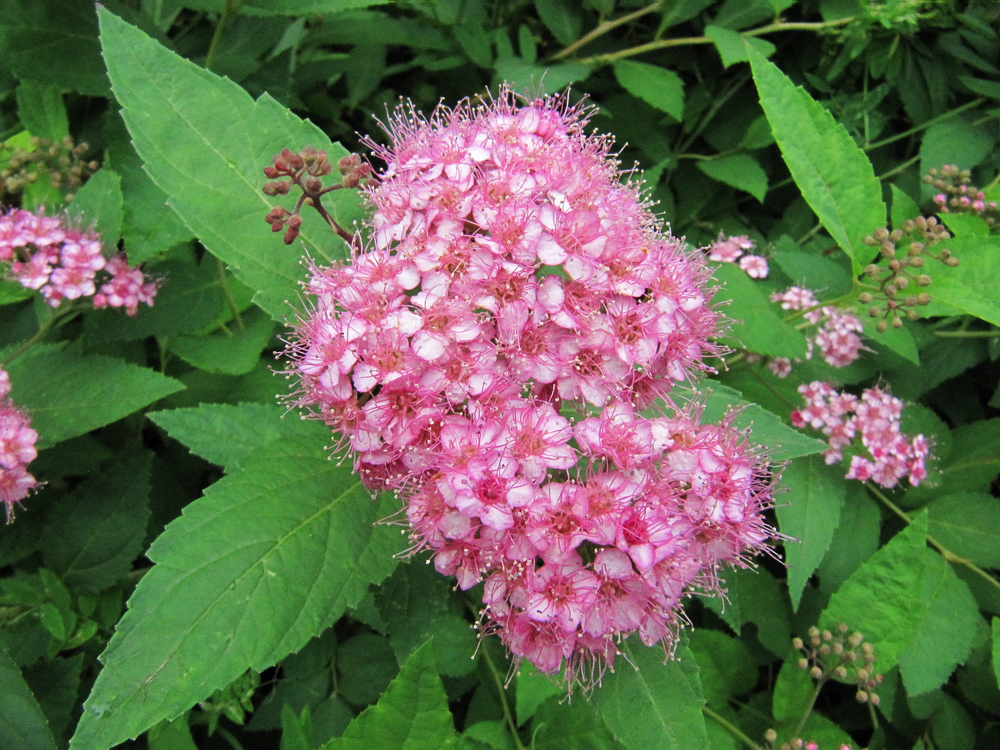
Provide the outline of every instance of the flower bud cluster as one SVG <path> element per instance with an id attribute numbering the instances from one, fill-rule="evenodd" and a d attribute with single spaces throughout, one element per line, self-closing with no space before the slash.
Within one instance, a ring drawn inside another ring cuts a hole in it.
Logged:
<path id="1" fill-rule="evenodd" d="M 912 321 L 919 317 L 919 307 L 931 303 L 930 295 L 919 290 L 931 285 L 932 279 L 925 271 L 925 258 L 930 257 L 952 268 L 960 264 L 947 248 L 931 253 L 931 247 L 951 237 L 946 228 L 933 217 L 904 221 L 902 228 L 890 231 L 883 227 L 862 239 L 865 245 L 878 247 L 885 266 L 874 263 L 866 266 L 865 275 L 878 283 L 878 288 L 859 294 L 859 302 L 869 306 L 868 313 L 871 318 L 881 318 L 876 325 L 878 331 L 885 331 L 890 325 L 900 329 L 903 324 L 902 315 Z"/>
<path id="2" fill-rule="evenodd" d="M 327 152 L 308 146 L 297 154 L 286 148 L 273 158 L 272 165 L 264 169 L 265 175 L 273 180 L 264 184 L 263 191 L 268 196 L 286 195 L 296 186 L 302 193 L 292 211 L 280 206 L 274 207 L 267 215 L 265 219 L 275 233 L 284 230 L 283 241 L 290 245 L 298 236 L 302 223 L 301 210 L 303 206 L 310 206 L 316 209 L 344 239 L 350 242 L 352 238 L 342 228 L 338 226 L 322 207 L 322 196 L 336 189 L 358 187 L 371 175 L 371 167 L 363 162 L 357 154 L 343 156 L 336 165 L 342 177 L 341 183 L 326 187 L 321 179 L 332 172 Z"/>
<path id="3" fill-rule="evenodd" d="M 835 367 L 844 367 L 854 362 L 865 348 L 859 334 L 863 331 L 862 324 L 856 316 L 834 305 L 820 305 L 811 289 L 794 286 L 786 290 L 771 295 L 771 301 L 780 303 L 782 310 L 802 311 L 802 317 L 817 329 L 807 340 L 808 347 L 805 359 L 811 359 L 815 350 L 819 351 L 823 360 Z M 780 377 L 785 377 L 791 370 L 791 361 L 785 358 L 775 358 L 769 364 L 770 370 Z"/>
<path id="4" fill-rule="evenodd" d="M 978 215 L 991 227 L 996 226 L 998 207 L 998 202 L 987 200 L 984 192 L 977 187 L 971 184 L 971 171 L 959 169 L 956 165 L 945 165 L 939 169 L 931 168 L 928 174 L 923 177 L 923 181 L 939 192 L 932 197 L 940 213 L 973 213 Z"/>
<path id="5" fill-rule="evenodd" d="M 883 679 L 883 675 L 875 673 L 874 666 L 876 658 L 873 644 L 864 642 L 864 635 L 858 631 L 848 635 L 848 625 L 839 622 L 836 632 L 810 627 L 807 640 L 793 638 L 793 646 L 803 654 L 797 665 L 818 682 L 824 682 L 833 679 L 843 682 L 853 682 L 857 687 L 856 699 L 861 703 L 879 704 L 879 697 L 875 691 Z"/>
<path id="6" fill-rule="evenodd" d="M 38 484 L 26 467 L 37 455 L 35 445 L 38 435 L 30 426 L 30 419 L 25 413 L 17 408 L 9 397 L 11 389 L 9 376 L 6 371 L 0 368 L 0 501 L 4 504 L 8 523 L 12 518 L 15 504 L 26 497 Z"/>
<path id="7" fill-rule="evenodd" d="M 21 193 L 28 184 L 35 183 L 44 174 L 48 175 L 53 187 L 74 189 L 80 186 L 99 166 L 95 161 L 86 162 L 83 158 L 89 148 L 86 143 L 76 144 L 69 135 L 60 141 L 35 137 L 31 139 L 32 149 L 26 149 L 0 144 L 0 163 L 5 164 L 0 171 L 0 202 L 9 202 L 11 196 Z M 67 195 L 67 200 L 71 200 L 73 195 Z"/>
<path id="8" fill-rule="evenodd" d="M 634 184 L 622 184 L 609 140 L 584 133 L 585 113 L 555 98 L 522 103 L 504 89 L 493 102 L 438 110 L 430 120 L 402 106 L 387 127 L 392 144 L 374 149 L 388 166 L 365 190 L 372 208 L 372 247 L 356 252 L 350 264 L 314 269 L 308 287 L 316 306 L 300 324 L 290 351 L 302 389 L 298 403 L 312 409 L 348 441 L 362 479 L 370 488 L 396 491 L 404 500 L 414 550 L 431 549 L 437 571 L 456 577 L 461 590 L 483 583 L 483 633 L 497 633 L 514 655 L 551 674 L 564 666 L 569 680 L 591 683 L 614 661 L 621 637 L 637 631 L 646 644 L 671 643 L 681 621 L 680 600 L 692 590 L 718 590 L 717 568 L 742 563 L 772 535 L 761 514 L 771 503 L 772 475 L 728 418 L 720 425 L 701 424 L 697 410 L 676 408 L 646 417 L 641 411 L 707 366 L 720 316 L 711 308 L 706 267 L 677 240 L 659 229 Z"/>
<path id="9" fill-rule="evenodd" d="M 864 481 L 870 479 L 887 488 L 895 487 L 902 478 L 907 477 L 911 485 L 917 486 L 927 477 L 926 462 L 929 455 L 928 442 L 922 433 L 912 438 L 902 434 L 900 424 L 903 402 L 878 388 L 865 389 L 860 398 L 851 394 L 837 392 L 829 383 L 816 381 L 798 387 L 806 402 L 804 408 L 791 412 L 791 422 L 797 427 L 810 427 L 823 432 L 829 439 L 829 447 L 824 453 L 828 465 L 842 460 L 844 450 L 850 446 L 853 452 L 846 478 Z M 860 436 L 860 448 L 855 442 Z"/>
<path id="10" fill-rule="evenodd" d="M 123 307 L 130 316 L 136 316 L 140 302 L 152 306 L 159 282 L 149 279 L 139 268 L 130 266 L 122 253 L 107 261 L 102 254 L 100 238 L 95 233 L 68 226 L 63 218 L 22 210 L 13 210 L 0 216 L 0 262 L 10 263 L 9 274 L 24 287 L 40 291 L 51 306 L 56 307 L 64 301 L 91 297 L 94 308 Z M 99 271 L 106 278 L 98 279 Z"/>
<path id="11" fill-rule="evenodd" d="M 770 271 L 767 259 L 760 255 L 744 252 L 754 249 L 755 245 L 748 237 L 740 235 L 727 238 L 721 233 L 716 241 L 708 248 L 709 254 L 709 260 L 717 262 L 736 263 L 753 279 L 766 279 Z"/>

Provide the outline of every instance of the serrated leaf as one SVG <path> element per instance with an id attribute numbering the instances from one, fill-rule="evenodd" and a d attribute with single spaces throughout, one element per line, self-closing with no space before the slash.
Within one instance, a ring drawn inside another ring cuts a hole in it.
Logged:
<path id="1" fill-rule="evenodd" d="M 700 628 L 690 632 L 688 645 L 699 666 L 699 680 L 707 703 L 711 706 L 721 707 L 726 706 L 729 700 L 751 691 L 758 679 L 758 671 L 754 658 L 745 644 L 741 641 L 719 631 Z"/>
<path id="2" fill-rule="evenodd" d="M 515 687 L 515 706 L 518 725 L 521 726 L 534 716 L 539 707 L 550 698 L 565 695 L 565 688 L 558 685 L 555 679 L 551 676 L 538 671 L 530 662 L 523 662 L 517 673 Z"/>
<path id="3" fill-rule="evenodd" d="M 805 435 L 787 425 L 780 417 L 758 405 L 746 402 L 739 391 L 721 384 L 711 382 L 705 389 L 703 417 L 707 422 L 718 422 L 730 409 L 738 409 L 739 413 L 732 423 L 738 429 L 751 429 L 751 442 L 761 445 L 766 453 L 773 461 L 783 461 L 820 452 L 827 447 L 824 442 Z"/>
<path id="4" fill-rule="evenodd" d="M 390 747 L 405 750 L 434 750 L 452 747 L 457 741 L 452 717 L 433 656 L 433 650 L 429 641 L 416 650 L 400 669 L 399 673 L 376 703 L 364 711 L 348 726 L 343 735 L 324 745 L 322 750 L 369 750 L 380 747 Z"/>
<path id="5" fill-rule="evenodd" d="M 121 234 L 123 210 L 123 200 L 120 175 L 105 166 L 90 177 L 84 185 L 77 191 L 68 211 L 82 227 L 95 230 L 100 237 L 106 258 L 113 255 Z"/>
<path id="6" fill-rule="evenodd" d="M 348 470 L 328 460 L 322 441 L 298 437 L 271 443 L 245 459 L 242 469 L 218 481 L 171 523 L 147 553 L 154 565 L 139 583 L 102 659 L 104 666 L 89 697 L 70 747 L 85 748 L 109 746 L 136 736 L 162 719 L 171 719 L 250 669 L 260 672 L 302 646 L 362 599 L 369 585 L 391 573 L 400 544 L 399 534 L 373 522 L 389 513 L 389 507 L 376 505 Z"/>
<path id="7" fill-rule="evenodd" d="M 983 237 L 970 236 L 950 240 L 941 244 L 941 248 L 948 248 L 960 260 L 957 267 L 938 267 L 929 272 L 933 281 L 928 290 L 933 298 L 995 325 L 1000 325 L 1000 301 L 996 295 L 997 283 L 1000 278 L 1000 236 Z"/>
<path id="8" fill-rule="evenodd" d="M 711 178 L 748 193 L 755 197 L 759 202 L 763 202 L 768 188 L 767 175 L 756 159 L 746 154 L 739 153 L 708 160 L 699 160 L 697 164 L 698 168 Z"/>
<path id="9" fill-rule="evenodd" d="M 655 108 L 668 114 L 678 121 L 683 120 L 684 100 L 684 92 L 683 83 L 678 75 L 672 71 L 658 66 L 631 60 L 621 60 L 613 65 L 616 79 L 625 90 Z"/>
<path id="10" fill-rule="evenodd" d="M 899 657 L 900 673 L 908 695 L 916 695 L 937 689 L 947 681 L 958 664 L 965 662 L 972 650 L 974 640 L 983 622 L 975 599 L 967 586 L 941 556 L 926 547 L 924 551 L 927 562 L 927 572 L 922 599 L 924 607 L 913 642 Z"/>
<path id="11" fill-rule="evenodd" d="M 39 445 L 47 447 L 111 423 L 145 407 L 166 396 L 184 388 L 180 382 L 149 369 L 104 356 L 78 356 L 66 351 L 46 351 L 26 354 L 10 363 L 7 368 L 18 404 L 30 413 L 33 427 L 39 434 Z"/>
<path id="12" fill-rule="evenodd" d="M 603 750 L 618 747 L 612 736 L 588 701 L 584 700 L 567 701 L 554 698 L 547 701 L 539 708 L 532 726 L 532 750 Z M 509 730 L 501 736 L 501 742 L 510 737 Z M 501 744 L 493 746 L 505 747 Z"/>
<path id="13" fill-rule="evenodd" d="M 63 502 L 51 510 L 47 517 L 42 542 L 43 558 L 47 566 L 57 572 L 68 586 L 85 591 L 98 591 L 116 582 L 131 570 L 133 560 L 139 554 L 146 532 L 146 523 L 149 515 L 148 498 L 150 487 L 151 456 L 147 453 L 140 453 L 121 461 L 108 471 L 95 474 L 76 487 Z"/>
<path id="14" fill-rule="evenodd" d="M 997 541 L 1000 537 L 1000 503 L 995 496 L 970 492 L 960 492 L 937 497 L 928 505 L 929 521 L 929 535 L 952 553 L 984 568 L 1000 568 L 1000 546 Z"/>
<path id="15" fill-rule="evenodd" d="M 897 664 L 900 656 L 916 638 L 920 618 L 925 606 L 923 601 L 927 562 L 925 554 L 927 527 L 927 513 L 920 513 L 904 530 L 900 532 L 854 572 L 832 597 L 820 617 L 819 627 L 835 631 L 840 623 L 846 623 L 851 631 L 860 631 L 875 649 L 877 671 L 884 673 Z"/>
<path id="16" fill-rule="evenodd" d="M 300 419 L 293 415 L 286 415 L 286 410 L 274 404 L 244 403 L 233 405 L 212 403 L 198 406 L 155 412 L 148 415 L 151 420 L 197 455 L 230 471 L 255 450 L 280 438 L 309 437 L 318 441 L 329 439 L 329 428 L 320 422 Z"/>
<path id="17" fill-rule="evenodd" d="M 856 276 L 875 255 L 876 250 L 862 244 L 862 237 L 886 223 L 886 211 L 880 185 L 869 160 L 841 125 L 803 89 L 794 85 L 778 68 L 755 51 L 747 50 L 762 106 L 782 155 L 803 197 L 816 214 L 822 224 L 841 248 L 851 259 Z"/>
<path id="18" fill-rule="evenodd" d="M 4 650 L 0 648 L 0 747 L 22 750 L 55 750 L 56 744 L 41 708 L 25 682 L 16 665 Z"/>
<path id="19" fill-rule="evenodd" d="M 692 750 L 707 749 L 707 737 L 702 709 L 705 701 L 701 693 L 697 664 L 687 648 L 678 649 L 676 658 L 663 663 L 661 651 L 644 646 L 634 638 L 621 646 L 634 668 L 624 665 L 604 676 L 601 684 L 594 692 L 592 701 L 599 715 L 616 739 L 624 747 L 633 750 L 644 750 L 655 747 L 664 750 Z"/>
<path id="20" fill-rule="evenodd" d="M 797 610 L 807 581 L 822 561 L 838 527 L 845 499 L 844 483 L 841 471 L 826 465 L 819 456 L 809 456 L 792 462 L 782 473 L 781 484 L 789 488 L 788 495 L 783 495 L 775 510 L 781 532 L 797 541 L 785 543 L 785 559 L 788 570 L 788 587 L 793 609 Z"/>
<path id="21" fill-rule="evenodd" d="M 100 16 L 105 59 L 116 98 L 122 106 L 122 116 L 151 178 L 169 198 L 169 205 L 208 249 L 232 268 L 237 277 L 256 291 L 255 302 L 276 319 L 284 318 L 305 274 L 299 251 L 286 246 L 269 232 L 263 219 L 273 204 L 260 190 L 266 180 L 262 170 L 283 147 L 298 150 L 308 145 L 327 151 L 332 163 L 347 153 L 342 147 L 331 143 L 317 127 L 298 118 L 266 95 L 255 101 L 235 83 L 217 76 L 172 53 L 142 32 L 102 9 Z M 306 219 L 300 238 L 314 259 L 330 261 L 335 255 L 346 257 L 347 247 L 318 216 Z M 343 226 L 349 226 L 357 214 L 358 192 L 341 189 L 330 196 L 327 208 Z"/>
<path id="22" fill-rule="evenodd" d="M 731 301 L 725 308 L 726 315 L 733 319 L 734 323 L 727 338 L 735 338 L 747 349 L 756 353 L 792 359 L 804 358 L 807 348 L 805 336 L 791 324 L 785 323 L 777 311 L 777 306 L 770 302 L 765 289 L 734 264 L 723 264 L 715 269 L 714 275 L 723 285 L 715 297 L 719 301 Z"/>
<path id="23" fill-rule="evenodd" d="M 274 322 L 260 308 L 253 308 L 241 316 L 242 328 L 233 323 L 225 330 L 216 331 L 206 335 L 182 335 L 170 342 L 170 350 L 192 365 L 205 371 L 232 375 L 241 375 L 252 371 L 256 366 L 263 350 L 273 340 Z"/>
<path id="24" fill-rule="evenodd" d="M 0 57 L 5 63 L 4 68 L 22 78 L 28 78 L 94 96 L 108 96 L 108 85 L 100 57 L 94 4 L 86 2 L 66 2 L 62 0 L 34 0 L 30 2 L 5 3 L 0 19 Z"/>

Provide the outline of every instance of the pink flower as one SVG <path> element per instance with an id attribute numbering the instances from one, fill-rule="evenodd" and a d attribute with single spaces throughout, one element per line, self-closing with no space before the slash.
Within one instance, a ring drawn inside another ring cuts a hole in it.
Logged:
<path id="1" fill-rule="evenodd" d="M 724 564 L 740 565 L 771 536 L 761 516 L 770 503 L 770 472 L 727 421 L 711 430 L 672 404 L 654 418 L 638 412 L 709 367 L 719 322 L 703 259 L 659 228 L 637 185 L 623 181 L 609 139 L 586 134 L 586 110 L 556 98 L 522 102 L 504 88 L 494 101 L 439 109 L 428 119 L 403 106 L 386 126 L 391 145 L 372 147 L 386 165 L 367 188 L 371 242 L 346 265 L 314 269 L 307 288 L 314 301 L 288 350 L 301 388 L 296 400 L 343 434 L 366 486 L 395 491 L 405 503 L 414 551 L 429 549 L 439 573 L 455 576 L 462 590 L 483 582 L 484 632 L 498 634 L 514 655 L 549 673 L 565 667 L 570 680 L 593 679 L 614 662 L 619 639 L 637 630 L 648 643 L 672 639 L 681 623 L 680 600 Z M 754 246 L 745 238 L 731 238 L 745 250 Z"/>
<path id="2" fill-rule="evenodd" d="M 862 350 L 867 350 L 859 335 L 864 330 L 861 321 L 854 315 L 834 306 L 821 306 L 814 295 L 810 290 L 793 286 L 783 292 L 771 294 L 771 300 L 780 303 L 783 310 L 803 311 L 805 319 L 816 326 L 816 331 L 808 340 L 808 348 L 806 359 L 811 359 L 814 350 L 818 349 L 823 360 L 835 367 L 844 367 L 852 363 L 859 357 Z M 771 369 L 780 377 L 785 377 L 780 373 L 787 368 L 782 365 L 777 365 Z"/>
<path id="3" fill-rule="evenodd" d="M 8 522 L 12 520 L 14 507 L 18 502 L 28 496 L 38 485 L 34 477 L 25 468 L 38 455 L 35 446 L 38 436 L 37 432 L 30 427 L 30 418 L 15 406 L 9 397 L 11 391 L 10 380 L 6 371 L 0 369 L 0 502 L 4 503 Z"/>
<path id="4" fill-rule="evenodd" d="M 739 259 L 739 267 L 746 272 L 749 277 L 756 279 L 763 279 L 767 277 L 769 272 L 769 268 L 767 260 L 763 256 L 755 255 L 745 255 Z"/>

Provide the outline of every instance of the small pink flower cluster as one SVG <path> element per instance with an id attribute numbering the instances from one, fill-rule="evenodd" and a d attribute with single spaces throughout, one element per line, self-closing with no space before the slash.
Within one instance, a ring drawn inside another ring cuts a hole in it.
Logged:
<path id="1" fill-rule="evenodd" d="M 755 245 L 748 237 L 740 235 L 727 238 L 721 234 L 709 249 L 709 260 L 717 262 L 736 263 L 753 279 L 766 279 L 770 271 L 767 259 L 762 256 L 745 252 L 754 249 Z"/>
<path id="2" fill-rule="evenodd" d="M 831 305 L 821 306 L 812 291 L 801 287 L 793 286 L 783 292 L 771 294 L 771 301 L 780 303 L 783 310 L 804 311 L 803 318 L 817 327 L 816 333 L 808 340 L 807 359 L 811 358 L 814 350 L 818 349 L 824 361 L 835 367 L 844 367 L 854 362 L 865 348 L 859 335 L 863 330 L 861 322 L 856 316 Z M 778 357 L 770 363 L 771 371 L 780 377 L 785 377 L 791 369 L 791 361 Z"/>
<path id="3" fill-rule="evenodd" d="M 678 240 L 658 230 L 635 185 L 621 183 L 608 140 L 584 134 L 585 114 L 555 98 L 522 104 L 505 89 L 494 102 L 438 110 L 429 122 L 410 109 L 399 109 L 389 128 L 393 146 L 374 150 L 389 165 L 368 190 L 375 244 L 346 265 L 315 269 L 308 287 L 316 302 L 290 350 L 303 391 L 298 403 L 313 409 L 350 442 L 358 470 L 369 488 L 395 490 L 404 498 L 415 550 L 431 548 L 438 572 L 456 576 L 462 590 L 484 581 L 484 632 L 497 632 L 518 660 L 527 659 L 548 673 L 565 665 L 570 681 L 592 679 L 614 660 L 619 639 L 636 630 L 647 644 L 672 641 L 679 623 L 680 599 L 694 589 L 717 590 L 716 570 L 723 564 L 741 564 L 772 536 L 761 515 L 771 503 L 771 471 L 730 424 L 702 425 L 691 409 L 651 418 L 638 412 L 706 366 L 719 316 L 710 306 L 706 269 Z"/>
<path id="4" fill-rule="evenodd" d="M 9 377 L 6 371 L 0 368 L 0 501 L 5 505 L 8 522 L 12 518 L 14 505 L 28 495 L 38 485 L 35 479 L 25 468 L 37 455 L 35 445 L 38 436 L 36 431 L 30 428 L 30 418 L 15 407 L 9 396 L 11 390 Z"/>
<path id="5" fill-rule="evenodd" d="M 122 253 L 107 261 L 102 254 L 100 239 L 96 234 L 66 226 L 63 219 L 19 209 L 0 215 L 0 262 L 12 263 L 8 273 L 24 287 L 40 291 L 51 306 L 56 307 L 63 301 L 92 296 L 94 308 L 124 307 L 128 315 L 136 316 L 139 303 L 152 305 L 158 286 L 157 282 L 147 279 L 141 270 L 130 267 Z M 111 276 L 98 289 L 96 280 L 99 270 Z"/>
<path id="6" fill-rule="evenodd" d="M 895 487 L 904 476 L 915 487 L 927 477 L 926 462 L 929 455 L 929 444 L 923 434 L 910 438 L 901 433 L 900 421 L 903 402 L 877 387 L 865 390 L 860 398 L 851 394 L 837 392 L 829 383 L 815 381 L 798 388 L 805 400 L 805 407 L 792 412 L 791 419 L 794 426 L 802 427 L 808 426 L 821 431 L 829 438 L 829 447 L 824 453 L 828 465 L 842 460 L 844 450 L 860 435 L 860 443 L 868 455 L 852 455 L 846 479 L 873 480 L 885 488 Z"/>

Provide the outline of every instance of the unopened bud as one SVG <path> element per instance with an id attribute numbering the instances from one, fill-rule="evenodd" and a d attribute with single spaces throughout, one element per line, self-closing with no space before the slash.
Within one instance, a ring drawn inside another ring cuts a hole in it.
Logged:
<path id="1" fill-rule="evenodd" d="M 892 319 L 892 324 L 893 328 L 900 329 L 903 327 L 903 322 L 901 318 L 897 317 Z"/>
<path id="2" fill-rule="evenodd" d="M 888 326 L 885 320 L 879 320 L 876 324 L 876 329 L 878 333 L 883 333 L 887 330 Z"/>
<path id="3" fill-rule="evenodd" d="M 859 296 L 859 302 L 862 304 L 870 304 L 873 299 L 873 295 L 868 292 L 862 292 Z"/>
<path id="4" fill-rule="evenodd" d="M 819 666 L 815 666 L 810 669 L 810 676 L 815 680 L 819 680 L 822 676 L 822 670 Z"/>
<path id="5" fill-rule="evenodd" d="M 932 280 L 930 276 L 926 274 L 921 274 L 923 275 L 918 276 L 916 281 L 917 285 L 921 287 L 925 287 L 931 284 Z"/>

